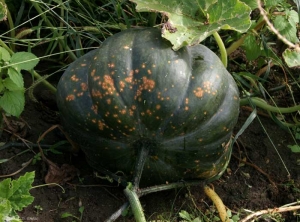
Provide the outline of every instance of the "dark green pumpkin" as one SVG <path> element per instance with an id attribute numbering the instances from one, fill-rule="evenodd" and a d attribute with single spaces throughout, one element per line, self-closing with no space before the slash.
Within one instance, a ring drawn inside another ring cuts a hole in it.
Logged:
<path id="1" fill-rule="evenodd" d="M 177 51 L 173 51 L 169 42 L 161 37 L 160 30 L 153 28 L 132 29 L 118 33 L 104 41 L 101 47 L 88 53 L 71 64 L 62 77 L 58 85 L 57 100 L 61 115 L 63 125 L 74 141 L 80 144 L 87 157 L 89 164 L 96 169 L 100 166 L 113 172 L 120 171 L 130 178 L 134 170 L 137 154 L 142 144 L 150 145 L 150 155 L 145 165 L 141 182 L 145 185 L 150 185 L 177 181 L 183 179 L 213 179 L 219 177 L 223 172 L 229 161 L 231 153 L 231 138 L 232 130 L 237 121 L 239 110 L 239 96 L 237 87 L 233 79 L 215 54 L 203 45 L 182 48 Z"/>

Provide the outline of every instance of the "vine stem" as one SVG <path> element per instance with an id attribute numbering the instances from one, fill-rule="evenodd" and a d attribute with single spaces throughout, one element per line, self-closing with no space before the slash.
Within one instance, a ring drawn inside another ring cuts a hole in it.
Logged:
<path id="1" fill-rule="evenodd" d="M 124 193 L 127 198 L 129 202 L 136 221 L 139 222 L 146 222 L 142 206 L 139 200 L 139 197 L 137 193 L 139 189 L 139 185 L 143 170 L 146 161 L 148 156 L 151 143 L 150 143 L 143 141 L 140 148 L 138 153 L 138 157 L 136 162 L 134 175 L 133 184 L 129 182 L 125 190 L 124 189 Z"/>
<path id="2" fill-rule="evenodd" d="M 257 97 L 254 97 L 250 98 L 245 98 L 240 100 L 240 106 L 248 105 L 251 103 L 255 104 L 256 106 L 271 112 L 280 113 L 289 113 L 296 112 L 300 110 L 300 105 L 296 105 L 292 107 L 278 107 L 267 104 L 265 101 Z"/>
<path id="3" fill-rule="evenodd" d="M 136 221 L 139 222 L 146 222 L 146 219 L 143 212 L 142 206 L 139 200 L 139 198 L 132 184 L 130 183 L 128 183 L 128 185 L 124 191 L 124 193 L 127 198 L 129 202 L 133 213 Z"/>
<path id="4" fill-rule="evenodd" d="M 225 67 L 227 67 L 227 62 L 228 64 L 227 57 L 227 53 L 224 43 L 221 38 L 219 34 L 217 33 L 219 32 L 213 32 L 213 35 L 218 45 L 220 51 L 221 59 L 222 62 Z"/>

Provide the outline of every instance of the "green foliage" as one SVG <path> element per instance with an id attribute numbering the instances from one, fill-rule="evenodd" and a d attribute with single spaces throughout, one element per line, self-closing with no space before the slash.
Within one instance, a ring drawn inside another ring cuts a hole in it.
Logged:
<path id="1" fill-rule="evenodd" d="M 198 216 L 199 215 L 195 216 L 195 215 L 184 210 L 181 210 L 179 213 L 179 217 L 185 222 L 197 222 L 216 221 L 220 221 L 220 219 L 216 211 L 207 211 L 205 214 Z M 228 217 L 230 222 L 237 222 L 240 220 L 239 215 L 240 214 L 233 215 L 231 211 L 229 210 L 227 211 L 227 215 Z"/>
<path id="2" fill-rule="evenodd" d="M 0 107 L 8 114 L 18 117 L 24 109 L 25 100 L 24 91 L 25 93 L 23 77 L 20 70 L 26 70 L 28 71 L 34 68 L 37 64 L 39 60 L 35 55 L 29 52 L 17 52 L 11 56 L 9 52 L 4 48 L 0 46 L 0 92 L 1 96 L 0 101 Z"/>
<path id="3" fill-rule="evenodd" d="M 32 184 L 34 180 L 35 172 L 27 172 L 24 176 L 20 176 L 17 180 L 12 180 L 9 178 L 4 180 L 0 182 L 0 221 L 10 221 L 19 222 L 21 221 L 16 211 L 21 211 L 25 207 L 29 205 L 33 202 L 34 198 L 28 191 L 32 188 Z"/>
<path id="4" fill-rule="evenodd" d="M 192 1 L 179 0 L 173 1 L 162 1 L 150 0 L 146 1 L 140 0 L 131 0 L 137 4 L 136 10 L 142 12 L 152 11 L 159 12 L 168 17 L 168 20 L 163 29 L 163 37 L 169 40 L 173 45 L 173 49 L 176 50 L 184 46 L 197 44 L 213 33 L 222 29 L 228 30 L 229 29 L 241 32 L 247 31 L 250 26 L 250 16 L 251 9 L 245 4 L 237 0 L 225 0 L 217 1 L 213 0 L 199 1 L 194 0 Z"/>
<path id="5" fill-rule="evenodd" d="M 293 67 L 300 66 L 300 53 L 297 51 L 289 49 L 286 49 L 283 53 L 283 57 L 286 63 L 289 67 Z"/>
<path id="6" fill-rule="evenodd" d="M 1 2 L 0 3 L 0 21 L 6 20 L 7 14 L 7 8 L 5 3 Z"/>
<path id="7" fill-rule="evenodd" d="M 83 214 L 84 210 L 84 206 L 80 206 L 78 210 L 80 214 L 80 217 L 78 217 L 74 215 L 73 214 L 68 212 L 64 212 L 61 216 L 61 218 L 73 218 L 77 220 L 78 221 L 82 221 Z"/>
<path id="8" fill-rule="evenodd" d="M 290 3 L 283 0 L 265 0 L 265 6 L 264 10 L 268 13 L 269 20 L 274 24 L 274 28 L 285 38 L 292 44 L 298 43 L 299 41 L 297 34 L 297 28 L 299 21 L 299 12 L 295 11 Z M 266 45 L 271 43 L 271 41 L 265 42 L 265 39 L 261 36 L 270 36 L 269 29 L 265 27 L 263 28 L 252 32 L 248 32 L 243 44 L 246 54 L 248 60 L 254 60 L 260 57 L 268 57 L 264 50 L 267 48 Z M 290 67 L 300 66 L 300 52 L 296 50 L 286 49 L 282 55 L 286 64 Z M 246 0 L 244 2 L 251 5 L 251 8 L 254 9 L 255 5 L 250 2 L 252 1 Z M 259 17 L 256 21 L 260 21 Z"/>
<path id="9" fill-rule="evenodd" d="M 189 222 L 201 222 L 201 221 L 200 217 L 196 217 L 193 215 L 184 210 L 181 210 L 179 213 L 180 219 L 181 217 L 184 221 Z"/>
<path id="10" fill-rule="evenodd" d="M 295 127 L 294 126 L 293 131 L 295 138 L 296 141 L 300 141 L 300 127 Z M 290 148 L 292 152 L 296 153 L 300 153 L 300 148 L 299 144 L 295 144 L 293 145 L 288 145 L 288 148 Z"/>
<path id="11" fill-rule="evenodd" d="M 282 15 L 277 15 L 274 20 L 274 27 L 288 40 L 293 43 L 295 43 L 299 42 L 299 40 L 297 36 L 297 23 L 299 23 L 299 19 L 298 14 L 295 10 L 285 9 L 284 14 Z"/>

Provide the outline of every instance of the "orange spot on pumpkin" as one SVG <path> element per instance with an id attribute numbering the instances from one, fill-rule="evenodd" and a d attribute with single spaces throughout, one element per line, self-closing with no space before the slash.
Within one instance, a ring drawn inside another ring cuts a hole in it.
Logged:
<path id="1" fill-rule="evenodd" d="M 92 111 L 96 114 L 98 114 L 98 106 L 96 105 L 92 105 L 92 108 L 91 106 Z"/>
<path id="2" fill-rule="evenodd" d="M 112 77 L 108 75 L 104 75 L 104 80 L 102 84 L 102 87 L 105 91 L 106 89 L 106 94 L 113 94 L 115 90 L 114 82 L 112 78 L 110 78 Z"/>
<path id="3" fill-rule="evenodd" d="M 132 81 L 133 77 L 131 76 L 127 77 L 126 76 L 125 81 L 128 83 L 132 83 Z"/>
<path id="4" fill-rule="evenodd" d="M 91 76 L 93 77 L 95 75 L 96 71 L 94 68 L 91 72 Z"/>
<path id="5" fill-rule="evenodd" d="M 161 105 L 157 104 L 156 107 L 156 108 L 158 111 L 161 107 Z"/>
<path id="6" fill-rule="evenodd" d="M 98 126 L 99 130 L 103 131 L 102 130 L 104 129 L 104 125 L 105 125 L 102 121 L 98 120 Z"/>
<path id="7" fill-rule="evenodd" d="M 84 67 L 88 64 L 85 63 L 80 64 L 81 67 Z"/>
<path id="8" fill-rule="evenodd" d="M 71 94 L 66 97 L 66 101 L 71 101 L 75 100 L 75 95 Z"/>
<path id="9" fill-rule="evenodd" d="M 152 80 L 147 78 L 148 77 L 143 77 L 143 84 L 141 85 L 142 89 L 150 91 L 155 87 L 155 81 Z"/>
<path id="10" fill-rule="evenodd" d="M 152 113 L 148 108 L 146 112 L 150 117 L 152 114 Z"/>
<path id="11" fill-rule="evenodd" d="M 82 91 L 86 91 L 88 88 L 87 84 L 86 83 L 82 83 L 80 84 L 81 88 Z"/>
<path id="12" fill-rule="evenodd" d="M 202 88 L 198 87 L 197 88 L 197 89 L 192 92 L 194 93 L 196 97 L 201 98 L 203 96 L 204 92 Z"/>
<path id="13" fill-rule="evenodd" d="M 102 98 L 103 97 L 102 93 L 98 90 L 94 90 L 93 88 L 92 92 L 92 96 L 95 97 Z"/>
<path id="14" fill-rule="evenodd" d="M 72 81 L 77 82 L 79 81 L 79 77 L 78 79 L 76 75 L 72 75 L 71 78 Z"/>
<path id="15" fill-rule="evenodd" d="M 119 82 L 120 88 L 121 93 L 124 89 L 125 87 L 125 82 L 124 81 L 121 81 Z"/>
<path id="16" fill-rule="evenodd" d="M 114 68 L 115 66 L 115 64 L 113 63 L 108 63 L 108 67 L 110 68 Z"/>

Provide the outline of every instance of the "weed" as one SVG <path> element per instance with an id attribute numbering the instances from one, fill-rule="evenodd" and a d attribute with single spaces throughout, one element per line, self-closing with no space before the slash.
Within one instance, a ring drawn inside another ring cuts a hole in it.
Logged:
<path id="1" fill-rule="evenodd" d="M 61 218 L 72 218 L 77 219 L 74 221 L 82 221 L 83 214 L 84 210 L 84 206 L 80 206 L 78 210 L 78 211 L 80 214 L 80 216 L 79 217 L 72 214 L 68 212 L 63 213 L 61 216 Z"/>

